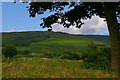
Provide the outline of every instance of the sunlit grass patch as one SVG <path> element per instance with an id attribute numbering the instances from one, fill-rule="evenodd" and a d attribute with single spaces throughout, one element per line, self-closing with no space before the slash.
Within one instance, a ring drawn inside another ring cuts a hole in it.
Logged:
<path id="1" fill-rule="evenodd" d="M 13 60 L 9 60 L 3 61 L 2 66 L 3 66 L 2 69 L 2 74 L 3 78 L 34 78 L 32 77 L 37 78 L 113 78 L 117 77 L 117 73 L 113 71 L 97 70 L 81 68 L 80 66 L 82 62 L 81 60 L 64 60 L 58 59 L 54 58 L 56 59 L 42 58 L 37 57 L 34 57 L 30 58 L 17 58 Z"/>

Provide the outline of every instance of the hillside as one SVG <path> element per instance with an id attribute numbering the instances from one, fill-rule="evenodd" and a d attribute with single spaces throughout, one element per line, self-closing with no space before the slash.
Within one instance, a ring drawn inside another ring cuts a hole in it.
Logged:
<path id="1" fill-rule="evenodd" d="M 6 33 L 2 33 L 2 44 L 3 46 L 9 44 L 13 44 L 17 46 L 19 50 L 20 49 L 31 49 L 29 50 L 33 53 L 48 53 L 46 52 L 58 54 L 63 53 L 67 51 L 79 53 L 79 52 L 83 52 L 82 53 L 86 51 L 87 45 L 92 41 L 97 44 L 110 44 L 110 41 L 109 36 L 99 35 L 71 35 L 66 33 L 56 32 L 51 32 L 45 31 L 47 32 L 37 31 L 34 31 L 30 32 L 16 32 Z"/>
<path id="2" fill-rule="evenodd" d="M 8 33 L 6 32 L 2 33 L 2 40 L 3 42 L 2 43 L 3 45 L 8 44 L 14 44 L 18 46 L 23 46 L 28 45 L 33 42 L 36 42 L 43 41 L 49 38 L 56 37 L 54 38 L 59 37 L 60 37 L 64 39 L 65 38 L 69 37 L 72 38 L 76 38 L 74 37 L 78 38 L 82 38 L 86 39 L 95 40 L 106 43 L 110 43 L 110 41 L 109 36 L 101 35 L 72 35 L 65 33 L 59 32 L 55 32 L 41 31 L 36 31 L 30 32 L 31 31 L 27 32 L 12 32 Z"/>

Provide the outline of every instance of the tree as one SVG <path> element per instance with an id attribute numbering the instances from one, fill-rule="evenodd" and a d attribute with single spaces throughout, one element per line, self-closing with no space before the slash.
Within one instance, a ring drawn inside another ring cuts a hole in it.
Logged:
<path id="1" fill-rule="evenodd" d="M 120 18 L 119 16 L 120 12 L 120 2 L 95 2 L 91 3 L 85 2 L 38 2 L 40 3 L 31 2 L 29 8 L 28 6 L 29 10 L 30 17 L 35 17 L 36 14 L 44 14 L 45 11 L 54 12 L 55 12 L 54 14 L 44 18 L 42 18 L 43 21 L 44 22 L 39 25 L 44 27 L 43 28 L 47 27 L 48 28 L 52 28 L 52 26 L 51 25 L 55 23 L 63 24 L 63 26 L 69 28 L 72 24 L 74 27 L 74 25 L 78 28 L 80 28 L 84 23 L 81 21 L 82 19 L 87 20 L 89 18 L 90 20 L 92 16 L 97 15 L 101 18 L 105 18 L 108 26 L 108 28 L 110 35 L 111 40 L 112 54 L 111 59 L 112 57 L 112 68 L 116 70 L 120 69 L 120 38 L 120 27 L 118 25 L 117 17 Z M 68 6 L 69 8 L 73 7 L 74 8 L 69 11 L 67 11 L 65 12 L 63 11 L 65 6 Z M 61 21 L 58 21 L 58 19 L 61 19 Z"/>
<path id="2" fill-rule="evenodd" d="M 111 56 L 110 58 L 111 54 L 111 49 L 109 47 L 105 46 L 100 49 L 98 49 L 99 47 L 94 48 L 94 44 L 93 46 L 90 46 L 89 49 L 92 50 L 87 53 L 87 58 L 86 58 L 81 66 L 87 68 L 88 69 L 92 68 L 93 69 L 100 69 L 103 70 L 101 69 L 107 70 L 111 69 L 111 65 L 110 67 L 111 63 Z"/>
<path id="3" fill-rule="evenodd" d="M 5 57 L 6 58 L 11 58 L 15 56 L 17 54 L 17 50 L 15 46 L 11 45 L 7 45 L 3 47 L 2 52 L 2 53 Z"/>

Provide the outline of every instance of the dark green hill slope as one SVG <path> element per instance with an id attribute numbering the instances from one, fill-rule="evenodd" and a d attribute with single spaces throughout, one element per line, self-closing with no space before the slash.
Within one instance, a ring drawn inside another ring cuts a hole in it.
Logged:
<path id="1" fill-rule="evenodd" d="M 40 31 L 30 31 L 28 32 L 14 32 L 6 33 L 2 33 L 2 44 L 3 46 L 7 44 L 13 44 L 17 46 L 27 46 L 32 43 L 35 42 L 45 41 L 46 40 L 50 38 L 59 39 L 57 40 L 62 39 L 67 39 L 68 41 L 72 39 L 78 39 L 82 40 L 80 39 L 89 40 L 87 39 L 92 40 L 94 40 L 99 41 L 105 43 L 110 43 L 110 41 L 109 36 L 99 35 L 71 35 L 66 33 L 56 32 L 52 32 L 44 31 L 46 32 Z"/>
<path id="2" fill-rule="evenodd" d="M 7 44 L 13 44 L 17 46 L 27 46 L 31 43 L 33 42 L 37 42 L 40 41 L 45 40 L 50 37 L 50 33 L 48 32 L 13 32 L 9 33 L 2 33 L 2 44 L 3 46 Z"/>
<path id="3" fill-rule="evenodd" d="M 42 54 L 47 53 L 56 54 L 60 54 L 66 52 L 66 51 L 78 53 L 85 53 L 87 51 L 87 47 L 90 42 L 92 41 L 97 44 L 103 44 L 107 45 L 111 43 L 110 42 L 109 36 L 97 35 L 71 35 L 66 33 L 58 32 L 51 32 L 45 31 L 47 32 L 37 31 L 30 31 L 32 32 L 28 31 L 30 32 L 16 32 L 6 33 L 2 33 L 2 44 L 3 46 L 8 44 L 12 44 L 16 45 L 19 50 L 23 50 L 28 49 L 33 53 Z"/>

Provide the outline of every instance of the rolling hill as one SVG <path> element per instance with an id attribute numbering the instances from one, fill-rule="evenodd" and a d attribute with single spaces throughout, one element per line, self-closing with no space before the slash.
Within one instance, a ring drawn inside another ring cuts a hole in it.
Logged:
<path id="1" fill-rule="evenodd" d="M 63 53 L 66 51 L 76 52 L 77 53 L 81 52 L 81 53 L 85 52 L 88 44 L 92 41 L 97 44 L 104 44 L 109 45 L 110 43 L 110 41 L 109 36 L 101 35 L 72 35 L 65 33 L 59 32 L 55 32 L 43 31 L 45 32 L 39 31 L 31 31 L 27 32 L 14 32 L 6 33 L 2 33 L 2 44 L 3 46 L 9 44 L 13 44 L 17 46 L 19 50 L 20 49 L 31 49 L 29 50 L 33 53 L 48 53 L 46 52 L 58 54 Z"/>

